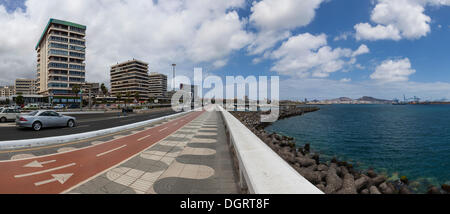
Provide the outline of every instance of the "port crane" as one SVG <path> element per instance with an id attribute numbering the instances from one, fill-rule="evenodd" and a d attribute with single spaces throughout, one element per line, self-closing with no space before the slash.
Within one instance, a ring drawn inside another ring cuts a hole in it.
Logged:
<path id="1" fill-rule="evenodd" d="M 404 105 L 412 102 L 412 103 L 416 104 L 420 102 L 421 99 L 420 98 L 415 96 L 410 98 L 406 98 L 405 94 L 404 96 L 403 94 L 403 102 L 401 102 L 397 99 L 392 100 L 394 101 L 393 104 L 396 105 Z"/>

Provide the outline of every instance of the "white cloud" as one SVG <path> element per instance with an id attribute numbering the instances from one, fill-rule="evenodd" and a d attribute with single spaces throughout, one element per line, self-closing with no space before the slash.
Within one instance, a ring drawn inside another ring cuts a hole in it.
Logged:
<path id="1" fill-rule="evenodd" d="M 383 82 L 391 82 L 404 81 L 408 81 L 410 75 L 414 74 L 416 72 L 415 70 L 411 68 L 411 64 L 409 59 L 407 58 L 403 58 L 405 59 L 395 60 L 388 60 L 384 61 L 379 65 L 376 67 L 375 72 L 369 77 L 372 79 L 377 80 Z"/>
<path id="2" fill-rule="evenodd" d="M 310 76 L 323 78 L 324 77 L 328 77 L 330 73 L 340 70 L 346 65 L 354 64 L 356 60 L 355 58 L 345 62 L 345 59 L 369 52 L 368 46 L 362 45 L 355 51 L 345 48 L 337 48 L 333 49 L 329 46 L 327 46 L 327 39 L 325 34 L 321 34 L 316 36 L 306 33 L 291 37 L 272 53 L 272 58 L 276 60 L 274 66 L 270 69 L 279 73 L 280 74 L 303 78 Z"/>
<path id="3" fill-rule="evenodd" d="M 0 84 L 11 83 L 15 78 L 24 77 L 35 77 L 36 54 L 34 48 L 49 18 L 55 18 L 87 25 L 87 55 L 87 81 L 109 81 L 109 67 L 117 62 L 128 60 L 134 58 L 149 62 L 150 70 L 169 74 L 172 62 L 178 64 L 178 74 L 192 73 L 192 68 L 197 64 L 219 66 L 224 66 L 230 54 L 247 46 L 252 39 L 252 35 L 244 30 L 248 22 L 238 16 L 234 8 L 245 7 L 245 0 L 223 0 L 219 1 L 187 0 L 154 1 L 142 0 L 127 0 L 117 1 L 99 0 L 95 1 L 87 0 L 65 1 L 63 8 L 60 0 L 29 0 L 25 2 L 27 10 L 23 11 L 18 10 L 12 13 L 7 13 L 4 7 L 0 4 L 0 44 L 0 72 L 7 72 L 15 75 L 4 75 L 0 77 Z"/>
<path id="4" fill-rule="evenodd" d="M 278 30 L 282 30 L 291 29 L 309 24 L 315 16 L 315 11 L 324 0 L 263 0 L 258 2 L 254 2 L 253 6 L 251 9 L 252 13 L 249 20 L 261 29 Z"/>
<path id="5" fill-rule="evenodd" d="M 346 32 L 342 33 L 335 37 L 334 40 L 335 41 L 343 40 L 347 40 L 348 38 L 348 37 L 352 36 L 352 33 L 350 32 Z"/>
<path id="6" fill-rule="evenodd" d="M 365 39 L 366 40 L 378 40 L 385 39 L 400 40 L 401 38 L 399 30 L 395 27 L 391 25 L 386 26 L 380 25 L 373 27 L 368 23 L 360 23 L 354 26 L 354 27 L 356 31 L 356 35 L 355 35 L 357 40 Z"/>
<path id="7" fill-rule="evenodd" d="M 252 36 L 242 29 L 245 24 L 239 19 L 238 13 L 234 11 L 213 20 L 208 20 L 204 22 L 195 34 L 191 45 L 189 46 L 188 51 L 191 59 L 195 62 L 209 61 L 217 59 L 222 59 L 233 51 L 241 49 L 251 42 Z M 226 63 L 222 63 L 223 67 Z M 223 59 L 218 61 L 224 61 Z"/>
<path id="8" fill-rule="evenodd" d="M 251 25 L 256 27 L 258 31 L 255 41 L 248 47 L 249 54 L 254 55 L 261 54 L 273 47 L 279 42 L 286 39 L 291 36 L 290 30 L 308 25 L 312 21 L 315 16 L 315 11 L 324 0 L 264 0 L 252 2 L 251 13 L 249 20 Z"/>
<path id="9" fill-rule="evenodd" d="M 430 31 L 430 26 L 431 18 L 425 14 L 425 9 L 427 5 L 439 6 L 444 5 L 450 5 L 450 1 L 446 0 L 378 0 L 376 5 L 371 14 L 371 21 L 377 25 L 373 26 L 368 23 L 360 23 L 354 26 L 356 33 L 356 37 L 359 41 L 360 39 L 373 40 L 378 40 L 385 39 L 398 40 L 402 38 L 411 39 L 417 39 L 426 36 Z"/>
<path id="10" fill-rule="evenodd" d="M 248 47 L 248 53 L 252 55 L 256 55 L 264 53 L 266 50 L 271 48 L 275 46 L 278 42 L 286 39 L 290 37 L 291 35 L 292 34 L 288 31 L 279 32 L 277 31 L 263 31 L 256 34 L 255 38 L 252 42 Z"/>
<path id="11" fill-rule="evenodd" d="M 355 57 L 360 55 L 365 54 L 370 52 L 369 48 L 364 44 L 363 44 L 361 45 L 360 45 L 358 49 L 352 53 L 352 57 Z"/>
<path id="12" fill-rule="evenodd" d="M 345 83 L 351 82 L 351 78 L 344 78 L 339 81 Z"/>

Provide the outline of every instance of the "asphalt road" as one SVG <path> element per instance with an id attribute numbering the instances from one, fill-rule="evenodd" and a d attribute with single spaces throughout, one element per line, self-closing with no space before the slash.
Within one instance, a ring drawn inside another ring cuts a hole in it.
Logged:
<path id="1" fill-rule="evenodd" d="M 30 129 L 17 128 L 11 124 L 3 124 L 0 127 L 0 141 L 17 140 L 31 139 L 47 137 L 62 136 L 110 128 L 134 123 L 170 115 L 175 113 L 177 113 L 170 109 L 167 110 L 144 114 L 129 114 L 126 117 L 122 116 L 119 117 L 117 113 L 94 114 L 80 115 L 72 115 L 77 118 L 77 126 L 74 128 L 47 128 L 37 132 Z"/>

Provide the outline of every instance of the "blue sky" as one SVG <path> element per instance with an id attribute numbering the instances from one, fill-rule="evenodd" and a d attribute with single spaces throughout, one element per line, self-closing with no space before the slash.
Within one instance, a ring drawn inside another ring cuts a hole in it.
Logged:
<path id="1" fill-rule="evenodd" d="M 279 75 L 281 80 L 281 97 L 293 99 L 323 99 L 344 96 L 355 98 L 366 95 L 389 99 L 404 96 L 419 96 L 425 99 L 450 99 L 450 1 L 424 0 L 344 0 L 283 0 L 279 1 L 269 0 L 249 1 L 235 0 L 224 3 L 188 3 L 178 4 L 176 0 L 150 4 L 142 3 L 141 7 L 149 7 L 142 16 L 155 17 L 155 23 L 151 20 L 138 20 L 139 12 L 132 12 L 137 15 L 135 22 L 128 12 L 139 9 L 123 1 L 107 8 L 99 1 L 92 4 L 78 2 L 59 13 L 53 11 L 49 0 L 39 2 L 35 0 L 21 1 L 0 0 L 7 12 L 0 14 L 6 22 L 25 21 L 32 23 L 30 44 L 34 42 L 49 17 L 75 21 L 88 26 L 88 81 L 98 80 L 108 82 L 108 66 L 118 61 L 123 61 L 131 57 L 140 58 L 149 62 L 152 70 L 170 75 L 170 61 L 178 61 L 180 73 L 189 75 L 195 67 L 200 66 L 209 73 L 223 77 L 230 75 Z M 184 18 L 181 25 L 175 20 L 170 32 L 185 26 L 194 26 L 182 37 L 160 39 L 167 25 L 157 25 L 158 17 L 160 23 L 174 19 L 179 11 L 188 12 L 198 4 L 207 9 L 192 13 L 205 14 L 203 20 L 190 16 Z M 103 53 L 104 48 L 98 38 L 97 33 L 116 43 L 128 41 L 104 32 L 112 13 L 116 15 L 124 28 L 111 21 L 111 27 L 123 32 L 124 36 L 144 43 L 125 46 L 129 51 L 118 45 L 110 48 L 112 53 Z M 35 60 L 32 55 L 32 46 L 29 51 L 16 53 L 31 62 L 15 73 L 23 77 L 34 76 L 32 66 Z M 271 40 L 264 32 L 274 32 L 270 35 L 282 36 L 274 43 L 255 54 L 250 47 L 262 47 Z M 134 29 L 133 22 L 153 26 L 150 32 L 139 32 L 143 27 Z M 13 79 L 0 79 L 0 84 L 8 84 Z M 283 4 L 291 4 L 290 9 L 276 8 Z M 298 44 L 312 44 L 318 44 L 306 49 Z M 264 14 L 264 7 L 269 8 L 270 14 Z M 7 66 L 2 66 L 0 60 L 0 69 L 9 70 Z M 365 50 L 355 55 L 359 47 Z M 12 28 L 11 33 L 22 33 Z M 6 50 L 0 49 L 0 55 L 5 54 Z M 99 22 L 107 22 L 102 28 Z M 15 42 L 11 42 L 11 48 L 15 47 Z M 420 17 L 415 20 L 407 17 Z M 216 27 L 223 24 L 223 29 Z M 323 54 L 318 53 L 322 48 Z M 303 16 L 297 14 L 311 14 Z"/>

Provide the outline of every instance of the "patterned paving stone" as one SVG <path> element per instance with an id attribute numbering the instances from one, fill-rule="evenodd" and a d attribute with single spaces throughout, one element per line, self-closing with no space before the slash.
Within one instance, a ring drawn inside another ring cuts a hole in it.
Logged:
<path id="1" fill-rule="evenodd" d="M 162 194 L 173 193 L 182 194 L 215 193 L 238 193 L 237 177 L 233 167 L 232 161 L 228 146 L 222 120 L 220 114 L 216 112 L 206 112 L 190 123 L 176 132 L 135 157 L 97 177 L 74 189 L 71 193 L 88 193 L 101 194 L 105 193 L 124 194 L 153 194 L 158 193 Z"/>

